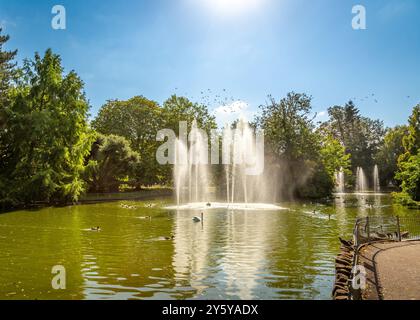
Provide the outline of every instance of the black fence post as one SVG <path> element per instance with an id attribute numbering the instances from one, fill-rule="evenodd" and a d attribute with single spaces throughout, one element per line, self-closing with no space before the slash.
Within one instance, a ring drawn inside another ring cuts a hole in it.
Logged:
<path id="1" fill-rule="evenodd" d="M 400 243 L 402 240 L 401 232 L 400 223 L 400 217 L 398 216 L 396 216 L 397 224 L 398 240 Z"/>
<path id="2" fill-rule="evenodd" d="M 370 242 L 370 221 L 369 217 L 366 217 L 366 221 L 367 235 L 367 242 Z"/>

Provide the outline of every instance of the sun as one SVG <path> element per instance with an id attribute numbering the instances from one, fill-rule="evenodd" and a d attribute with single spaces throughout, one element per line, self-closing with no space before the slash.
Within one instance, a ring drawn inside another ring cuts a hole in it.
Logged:
<path id="1" fill-rule="evenodd" d="M 266 0 L 202 0 L 202 2 L 205 6 L 207 10 L 219 16 L 239 16 L 250 13 L 254 12 L 259 9 Z"/>

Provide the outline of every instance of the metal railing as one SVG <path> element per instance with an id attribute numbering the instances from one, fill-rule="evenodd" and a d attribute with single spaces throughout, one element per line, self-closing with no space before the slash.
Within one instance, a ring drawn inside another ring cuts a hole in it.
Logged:
<path id="1" fill-rule="evenodd" d="M 354 230 L 354 242 L 356 249 L 364 244 L 379 241 L 397 241 L 399 242 L 409 240 L 420 240 L 420 216 L 409 217 L 389 216 L 371 216 L 369 217 L 361 218 L 357 219 Z"/>
<path id="2" fill-rule="evenodd" d="M 365 244 L 381 241 L 389 241 L 398 242 L 405 241 L 420 240 L 420 216 L 403 217 L 395 216 L 370 216 L 368 217 L 356 219 L 353 235 L 354 249 L 353 268 L 359 264 L 359 251 L 361 246 Z M 351 289 L 349 293 L 349 299 L 356 300 L 362 299 L 362 293 L 360 289 Z M 354 275 L 352 271 L 352 275 L 349 281 L 352 281 Z"/>

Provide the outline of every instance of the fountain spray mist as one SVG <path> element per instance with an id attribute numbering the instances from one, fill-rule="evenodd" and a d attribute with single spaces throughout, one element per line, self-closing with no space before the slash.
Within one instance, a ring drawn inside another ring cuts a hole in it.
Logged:
<path id="1" fill-rule="evenodd" d="M 378 165 L 375 165 L 374 168 L 373 172 L 374 186 L 374 191 L 376 192 L 380 192 L 380 185 L 379 170 Z"/>
<path id="2" fill-rule="evenodd" d="M 336 172 L 336 192 L 340 193 L 344 193 L 345 191 L 345 177 L 343 168 L 340 168 L 340 171 Z"/>
<path id="3" fill-rule="evenodd" d="M 359 167 L 357 167 L 356 178 L 356 191 L 359 192 L 364 192 L 368 191 L 367 179 L 364 171 L 363 168 Z"/>
<path id="4" fill-rule="evenodd" d="M 228 203 L 262 203 L 271 200 L 273 186 L 268 175 L 263 171 L 259 174 L 249 174 L 250 169 L 257 164 L 264 163 L 264 152 L 259 146 L 253 130 L 246 121 L 242 120 L 237 123 L 236 130 L 227 125 L 221 136 L 222 140 L 222 164 L 218 164 L 224 166 L 224 179 L 226 186 L 224 201 Z M 177 205 L 184 203 L 210 202 L 214 196 L 210 192 L 214 176 L 212 170 L 217 165 L 208 163 L 208 139 L 204 131 L 197 128 L 195 120 L 189 135 L 189 143 L 178 138 L 176 142 L 176 152 L 174 171 L 175 190 Z M 220 186 L 220 181 L 214 182 Z"/>

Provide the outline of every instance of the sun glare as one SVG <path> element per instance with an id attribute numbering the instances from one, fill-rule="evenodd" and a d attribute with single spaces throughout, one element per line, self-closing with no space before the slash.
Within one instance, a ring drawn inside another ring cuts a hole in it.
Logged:
<path id="1" fill-rule="evenodd" d="M 203 0 L 202 2 L 205 6 L 207 10 L 219 16 L 238 16 L 254 12 L 259 9 L 266 0 Z"/>

